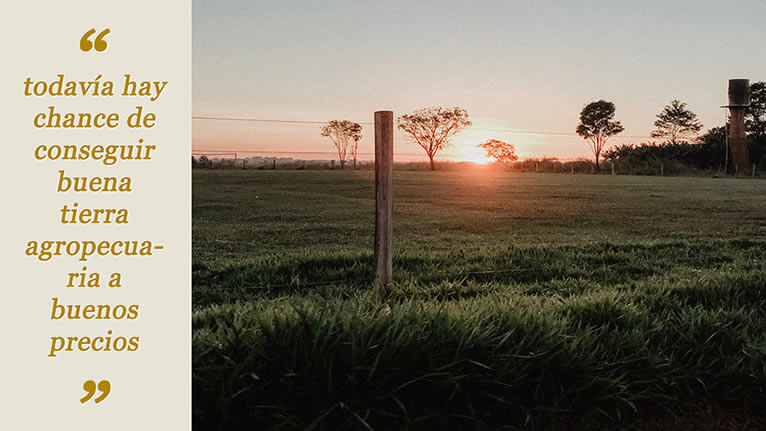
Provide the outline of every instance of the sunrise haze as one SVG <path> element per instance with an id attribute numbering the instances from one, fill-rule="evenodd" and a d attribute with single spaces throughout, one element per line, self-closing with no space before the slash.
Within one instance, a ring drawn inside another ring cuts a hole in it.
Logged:
<path id="1" fill-rule="evenodd" d="M 485 2 L 429 1 L 410 2 L 308 1 L 194 1 L 193 68 L 193 115 L 305 121 L 348 120 L 371 123 L 374 110 L 391 109 L 397 116 L 427 106 L 466 107 L 474 125 L 455 138 L 453 146 L 444 152 L 444 160 L 480 160 L 476 145 L 492 137 L 513 143 L 520 157 L 551 156 L 569 158 L 590 156 L 588 145 L 578 136 L 514 133 L 507 130 L 573 134 L 581 108 L 592 100 L 605 99 L 616 103 L 616 116 L 626 130 L 610 143 L 634 143 L 647 141 L 656 114 L 673 99 L 680 99 L 696 112 L 706 129 L 723 124 L 728 78 L 766 79 L 766 57 L 764 53 L 766 4 L 762 1 L 693 1 Z M 194 151 L 255 151 L 244 156 L 290 153 L 299 158 L 331 158 L 331 142 L 319 135 L 319 124 L 195 120 L 192 126 Z M 397 135 L 396 150 L 399 160 L 428 160 L 420 148 Z M 371 126 L 365 124 L 360 149 L 363 160 L 372 149 Z"/>

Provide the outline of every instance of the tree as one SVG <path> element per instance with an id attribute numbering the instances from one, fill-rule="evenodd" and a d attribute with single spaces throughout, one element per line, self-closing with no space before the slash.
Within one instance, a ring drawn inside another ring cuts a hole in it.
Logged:
<path id="1" fill-rule="evenodd" d="M 404 132 L 409 140 L 421 146 L 426 152 L 429 158 L 431 170 L 435 170 L 434 157 L 438 152 L 450 144 L 450 139 L 465 128 L 473 124 L 469 121 L 467 110 L 457 107 L 447 109 L 440 107 L 430 107 L 414 111 L 412 114 L 406 114 L 399 117 L 397 121 L 398 128 Z"/>
<path id="2" fill-rule="evenodd" d="M 338 158 L 342 170 L 344 167 L 350 142 L 358 135 L 361 137 L 361 125 L 347 120 L 337 121 L 339 120 L 333 120 L 321 127 L 321 135 L 330 138 L 337 151 Z"/>
<path id="3" fill-rule="evenodd" d="M 674 99 L 670 105 L 666 105 L 663 110 L 657 116 L 657 120 L 654 122 L 655 130 L 651 132 L 651 137 L 665 139 L 666 142 L 674 144 L 682 142 L 686 142 L 697 135 L 704 125 L 697 119 L 696 114 L 686 108 L 687 104 Z"/>
<path id="4" fill-rule="evenodd" d="M 356 169 L 357 165 L 358 147 L 358 143 L 362 136 L 361 132 L 362 128 L 361 125 L 355 123 L 357 127 L 356 126 L 352 132 L 352 136 L 353 144 L 351 148 L 351 154 L 353 162 L 353 168 Z"/>
<path id="5" fill-rule="evenodd" d="M 766 171 L 766 82 L 756 82 L 751 85 L 751 97 L 750 106 L 745 110 L 746 130 L 749 134 L 749 142 L 750 158 L 754 163 L 759 162 L 759 171 Z"/>
<path id="6" fill-rule="evenodd" d="M 750 106 L 746 110 L 745 114 L 746 122 L 746 130 L 753 136 L 758 137 L 762 137 L 766 136 L 766 82 L 755 82 L 750 86 L 751 94 Z"/>
<path id="7" fill-rule="evenodd" d="M 493 158 L 498 163 L 509 163 L 518 160 L 519 158 L 515 153 L 515 149 L 513 145 L 496 139 L 491 139 L 477 146 L 485 150 L 486 150 L 488 157 Z"/>
<path id="8" fill-rule="evenodd" d="M 577 134 L 581 136 L 588 141 L 595 157 L 595 164 L 596 172 L 600 172 L 599 161 L 600 157 L 610 137 L 622 132 L 624 129 L 619 121 L 613 121 L 616 109 L 614 103 L 601 100 L 586 105 L 582 110 L 580 114 L 580 122 L 576 129 Z"/>
<path id="9" fill-rule="evenodd" d="M 206 155 L 202 155 L 199 159 L 198 162 L 200 166 L 200 167 L 205 168 L 212 167 L 212 162 Z"/>

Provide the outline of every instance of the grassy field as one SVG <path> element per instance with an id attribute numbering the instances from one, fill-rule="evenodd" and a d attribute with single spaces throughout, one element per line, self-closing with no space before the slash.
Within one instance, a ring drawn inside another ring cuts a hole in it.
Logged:
<path id="1" fill-rule="evenodd" d="M 370 171 L 278 171 L 196 170 L 193 177 L 194 417 L 199 429 L 743 429 L 764 429 L 761 413 L 766 400 L 766 180 L 500 173 L 478 168 L 451 172 L 395 172 L 395 287 L 383 292 L 372 288 L 373 184 Z"/>

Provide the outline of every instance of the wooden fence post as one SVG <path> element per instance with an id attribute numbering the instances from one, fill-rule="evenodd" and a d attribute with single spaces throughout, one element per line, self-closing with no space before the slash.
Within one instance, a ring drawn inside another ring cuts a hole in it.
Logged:
<path id="1" fill-rule="evenodd" d="M 382 286 L 390 285 L 392 279 L 392 211 L 393 184 L 392 179 L 393 155 L 393 111 L 376 111 L 374 115 L 375 123 L 375 195 L 376 199 L 374 252 L 375 266 L 375 283 Z"/>

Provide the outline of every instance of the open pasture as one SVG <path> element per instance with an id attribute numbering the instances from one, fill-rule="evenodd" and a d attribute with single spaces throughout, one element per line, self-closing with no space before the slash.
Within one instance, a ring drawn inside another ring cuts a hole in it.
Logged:
<path id="1" fill-rule="evenodd" d="M 761 429 L 766 396 L 766 184 L 764 180 L 513 173 L 478 167 L 461 171 L 435 172 L 394 171 L 394 286 L 386 291 L 372 288 L 373 184 L 371 171 L 290 171 L 196 170 L 193 175 L 194 423 L 208 429 L 595 429 Z"/>

